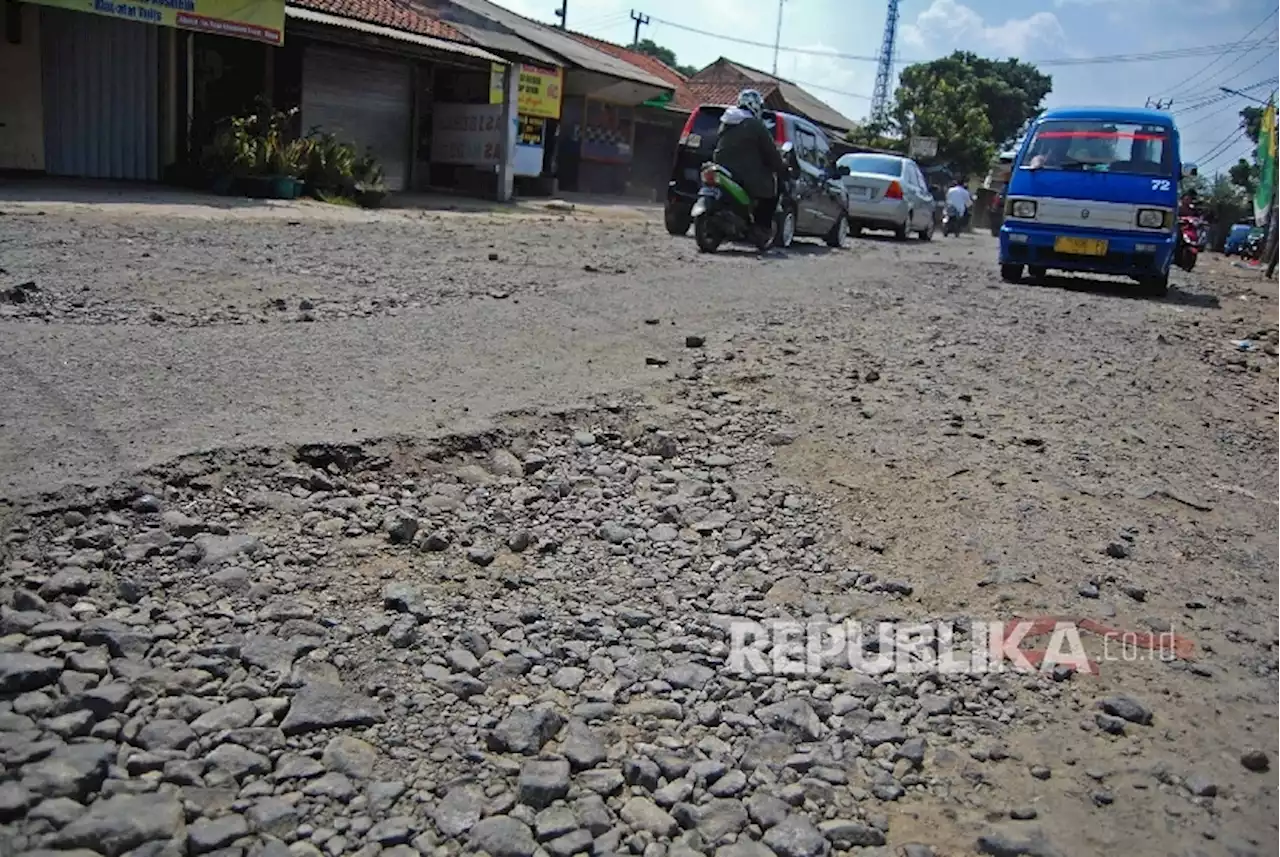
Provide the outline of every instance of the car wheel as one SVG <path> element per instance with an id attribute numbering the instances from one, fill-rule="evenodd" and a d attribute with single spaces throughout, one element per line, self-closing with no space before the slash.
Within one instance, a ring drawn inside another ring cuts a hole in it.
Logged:
<path id="1" fill-rule="evenodd" d="M 1000 269 L 1001 278 L 1006 282 L 1013 283 L 1017 283 L 1021 281 L 1023 272 L 1023 266 L 1018 264 L 1001 264 Z"/>
<path id="2" fill-rule="evenodd" d="M 921 240 L 926 242 L 931 241 L 934 235 L 935 226 L 932 220 L 931 220 L 927 228 L 919 232 L 919 237 Z"/>
<path id="3" fill-rule="evenodd" d="M 837 248 L 844 246 L 849 230 L 847 218 L 842 216 L 837 218 L 831 229 L 825 238 L 826 242 L 830 247 Z"/>
<path id="4" fill-rule="evenodd" d="M 1139 281 L 1142 288 L 1149 295 L 1155 297 L 1163 297 L 1168 293 L 1169 276 L 1167 272 L 1161 276 L 1145 277 Z"/>
<path id="5" fill-rule="evenodd" d="M 686 235 L 692 220 L 691 213 L 691 207 L 679 204 L 668 204 L 664 211 L 664 221 L 667 231 L 674 236 L 682 236 Z"/>
<path id="6" fill-rule="evenodd" d="M 705 216 L 699 216 L 693 221 L 695 242 L 700 252 L 711 253 L 716 252 L 722 242 L 722 238 L 709 217 Z"/>
<path id="7" fill-rule="evenodd" d="M 908 229 L 912 216 L 912 215 L 909 211 L 906 220 L 903 224 L 895 228 L 894 232 L 896 240 L 902 241 L 907 239 L 908 233 Z"/>
<path id="8" fill-rule="evenodd" d="M 787 207 L 778 218 L 775 228 L 773 246 L 782 249 L 790 248 L 794 240 L 796 227 L 796 215 L 794 209 Z"/>

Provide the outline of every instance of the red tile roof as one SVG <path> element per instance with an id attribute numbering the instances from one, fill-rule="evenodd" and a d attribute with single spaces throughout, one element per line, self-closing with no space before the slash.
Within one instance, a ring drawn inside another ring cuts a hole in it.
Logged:
<path id="1" fill-rule="evenodd" d="M 432 37 L 469 44 L 470 40 L 452 26 L 436 17 L 428 10 L 397 0 L 287 0 L 291 5 Z"/>
<path id="2" fill-rule="evenodd" d="M 738 95 L 744 85 L 739 83 L 703 82 L 689 79 L 677 88 L 672 106 L 690 111 L 702 104 L 717 104 L 732 105 L 736 103 Z M 765 99 L 768 106 L 778 109 L 783 109 L 785 105 L 775 103 L 777 86 L 766 84 L 755 87 Z"/>
<path id="3" fill-rule="evenodd" d="M 674 88 L 679 87 L 685 80 L 684 76 L 656 58 L 634 50 L 580 33 L 569 31 L 567 35 L 593 48 L 637 67 L 668 83 Z"/>

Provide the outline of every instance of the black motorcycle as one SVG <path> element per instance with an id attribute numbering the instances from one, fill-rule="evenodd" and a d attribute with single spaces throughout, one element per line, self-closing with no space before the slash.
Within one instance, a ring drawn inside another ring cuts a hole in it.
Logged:
<path id="1" fill-rule="evenodd" d="M 944 237 L 952 235 L 960 235 L 963 225 L 963 216 L 954 205 L 946 205 L 943 217 L 943 233 Z"/>

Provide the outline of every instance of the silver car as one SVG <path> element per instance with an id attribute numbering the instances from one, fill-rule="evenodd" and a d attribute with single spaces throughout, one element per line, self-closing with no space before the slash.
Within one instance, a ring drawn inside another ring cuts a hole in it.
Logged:
<path id="1" fill-rule="evenodd" d="M 887 154 L 869 153 L 850 153 L 838 158 L 837 167 L 848 194 L 848 211 L 851 233 L 857 235 L 862 228 L 892 230 L 899 240 L 907 239 L 908 233 L 915 232 L 925 241 L 932 239 L 935 223 L 935 200 L 922 173 L 916 163 L 909 158 Z"/>

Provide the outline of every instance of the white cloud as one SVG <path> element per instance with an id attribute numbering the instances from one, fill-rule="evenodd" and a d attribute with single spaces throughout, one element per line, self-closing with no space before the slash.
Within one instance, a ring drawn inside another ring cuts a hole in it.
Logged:
<path id="1" fill-rule="evenodd" d="M 1050 12 L 1038 12 L 1026 18 L 1012 18 L 998 24 L 988 24 L 977 11 L 954 0 L 933 0 L 932 4 L 918 15 L 914 23 L 903 24 L 901 33 L 904 44 L 923 49 L 945 50 L 956 48 L 992 52 L 1005 56 L 1019 56 L 1027 53 L 1029 48 L 1040 46 L 1061 46 L 1065 41 L 1065 33 L 1056 16 Z"/>

